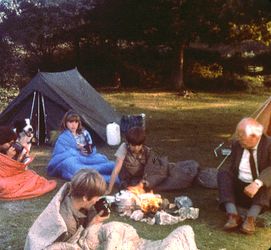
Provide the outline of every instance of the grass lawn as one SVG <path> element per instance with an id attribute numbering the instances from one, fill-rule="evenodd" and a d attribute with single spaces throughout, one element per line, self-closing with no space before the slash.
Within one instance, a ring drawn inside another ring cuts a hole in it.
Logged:
<path id="1" fill-rule="evenodd" d="M 121 113 L 125 114 L 138 113 L 146 113 L 146 119 L 147 139 L 146 144 L 152 147 L 161 155 L 168 155 L 170 161 L 188 160 L 192 159 L 198 161 L 201 167 L 217 167 L 222 159 L 215 157 L 213 150 L 217 145 L 226 140 L 233 132 L 237 123 L 242 117 L 251 115 L 269 97 L 270 93 L 252 94 L 230 93 L 226 94 L 218 93 L 197 93 L 189 99 L 179 97 L 173 93 L 163 92 L 118 92 L 116 93 L 103 93 L 104 98 Z M 170 193 L 163 193 L 162 198 L 168 198 L 172 201 L 176 196 L 187 195 L 192 199 L 194 206 L 200 208 L 200 216 L 195 221 L 187 220 L 181 223 L 170 226 L 149 225 L 120 217 L 114 212 L 110 219 L 123 221 L 133 225 L 141 236 L 148 239 L 160 239 L 166 236 L 175 228 L 181 225 L 188 224 L 194 228 L 196 242 L 199 249 L 230 250 L 235 249 L 268 250 L 271 246 L 271 229 L 259 227 L 254 235 L 250 236 L 244 235 L 237 232 L 227 233 L 222 230 L 226 218 L 224 213 L 219 210 L 217 205 L 217 190 L 207 189 L 195 185 L 191 188 Z M 0 249 L 22 249 L 28 229 L 38 215 L 45 207 L 57 190 L 44 196 L 30 200 L 10 202 L 0 202 Z M 48 147 L 40 147 L 33 150 L 36 158 L 30 167 L 40 174 L 46 176 L 45 170 L 52 148 Z M 109 147 L 101 144 L 98 149 L 113 160 L 116 147 Z M 62 185 L 63 181 L 58 180 L 58 188 Z"/>

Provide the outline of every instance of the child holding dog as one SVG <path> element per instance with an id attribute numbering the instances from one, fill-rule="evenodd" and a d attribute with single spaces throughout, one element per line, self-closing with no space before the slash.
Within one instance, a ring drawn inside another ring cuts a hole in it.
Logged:
<path id="1" fill-rule="evenodd" d="M 48 164 L 47 173 L 51 176 L 58 177 L 67 180 L 71 180 L 75 173 L 81 169 L 86 168 L 93 169 L 97 170 L 100 174 L 102 174 L 106 181 L 109 181 L 111 173 L 114 167 L 114 162 L 109 160 L 106 156 L 97 152 L 96 148 L 93 144 L 92 139 L 88 131 L 82 127 L 82 123 L 79 114 L 72 110 L 69 110 L 64 116 L 62 120 L 61 127 L 62 132 L 57 139 L 52 155 L 51 159 Z"/>
<path id="2" fill-rule="evenodd" d="M 56 182 L 53 180 L 48 180 L 40 176 L 31 170 L 27 170 L 25 164 L 13 159 L 17 153 L 13 145 L 17 138 L 16 133 L 9 127 L 0 127 L 0 188 L 0 200 L 19 200 L 31 198 L 35 197 L 40 196 L 52 190 L 56 187 Z"/>
<path id="3" fill-rule="evenodd" d="M 11 158 L 15 160 L 20 161 L 24 158 L 25 154 L 25 151 L 21 150 L 20 152 L 17 150 L 16 145 L 15 143 L 17 138 L 17 134 L 9 127 L 1 127 L 0 144 L 0 153 L 4 154 Z M 23 148 L 23 144 L 21 147 Z"/>

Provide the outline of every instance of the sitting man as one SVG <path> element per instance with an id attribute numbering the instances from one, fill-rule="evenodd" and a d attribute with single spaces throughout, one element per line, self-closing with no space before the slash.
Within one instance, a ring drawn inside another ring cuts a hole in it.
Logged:
<path id="1" fill-rule="evenodd" d="M 236 137 L 237 141 L 233 141 L 231 157 L 232 159 L 230 164 L 219 170 L 218 175 L 218 185 L 220 205 L 223 205 L 226 210 L 228 216 L 228 220 L 224 227 L 225 230 L 230 230 L 235 229 L 241 225 L 241 232 L 248 234 L 253 234 L 255 231 L 255 222 L 257 217 L 263 209 L 270 207 L 271 189 L 271 138 L 270 138 L 263 134 L 263 126 L 254 119 L 252 118 L 243 118 L 238 124 L 236 128 Z M 246 219 L 243 223 L 240 215 L 238 214 L 236 205 L 248 208 Z"/>

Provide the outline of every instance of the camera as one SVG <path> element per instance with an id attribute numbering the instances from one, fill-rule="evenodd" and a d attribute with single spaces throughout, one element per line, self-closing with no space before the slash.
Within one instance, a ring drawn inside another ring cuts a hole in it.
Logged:
<path id="1" fill-rule="evenodd" d="M 108 216 L 110 212 L 109 204 L 108 203 L 106 199 L 107 198 L 101 198 L 94 204 L 94 208 L 95 208 L 97 213 L 99 213 L 102 211 L 104 212 L 100 215 L 102 216 Z"/>
<path id="2" fill-rule="evenodd" d="M 88 144 L 84 145 L 84 149 L 86 150 L 88 154 L 92 153 L 93 149 L 92 151 L 92 144 L 86 143 Z"/>
<path id="3" fill-rule="evenodd" d="M 11 146 L 15 149 L 16 153 L 19 154 L 23 151 L 24 147 L 18 142 L 14 142 Z"/>

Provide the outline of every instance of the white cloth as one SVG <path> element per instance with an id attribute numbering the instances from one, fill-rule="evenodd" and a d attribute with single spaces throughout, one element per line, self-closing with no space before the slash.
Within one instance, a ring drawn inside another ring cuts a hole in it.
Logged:
<path id="1" fill-rule="evenodd" d="M 195 236 L 192 227 L 188 225 L 184 225 L 177 228 L 173 231 L 165 238 L 161 240 L 152 241 L 144 239 L 139 236 L 136 231 L 132 226 L 125 223 L 117 222 L 113 221 L 102 225 L 94 225 L 85 230 L 85 237 L 83 237 L 79 240 L 79 244 L 81 245 L 87 246 L 91 249 L 118 250 L 196 250 L 198 249 L 195 242 Z"/>
<path id="2" fill-rule="evenodd" d="M 24 250 L 36 250 L 43 249 L 51 244 L 62 234 L 67 231 L 67 227 L 65 222 L 59 212 L 60 210 L 60 205 L 62 200 L 65 192 L 68 186 L 68 182 L 61 187 L 61 188 L 48 205 L 45 209 L 38 217 L 29 230 L 25 243 Z"/>
<path id="3" fill-rule="evenodd" d="M 243 182 L 247 183 L 251 183 L 253 180 L 253 179 L 250 166 L 249 157 L 250 159 L 250 154 L 249 150 L 245 149 L 244 149 L 243 153 L 239 166 L 239 174 L 238 178 Z M 257 148 L 253 150 L 253 156 L 255 163 L 256 167 L 257 175 L 259 175 L 257 157 Z"/>

